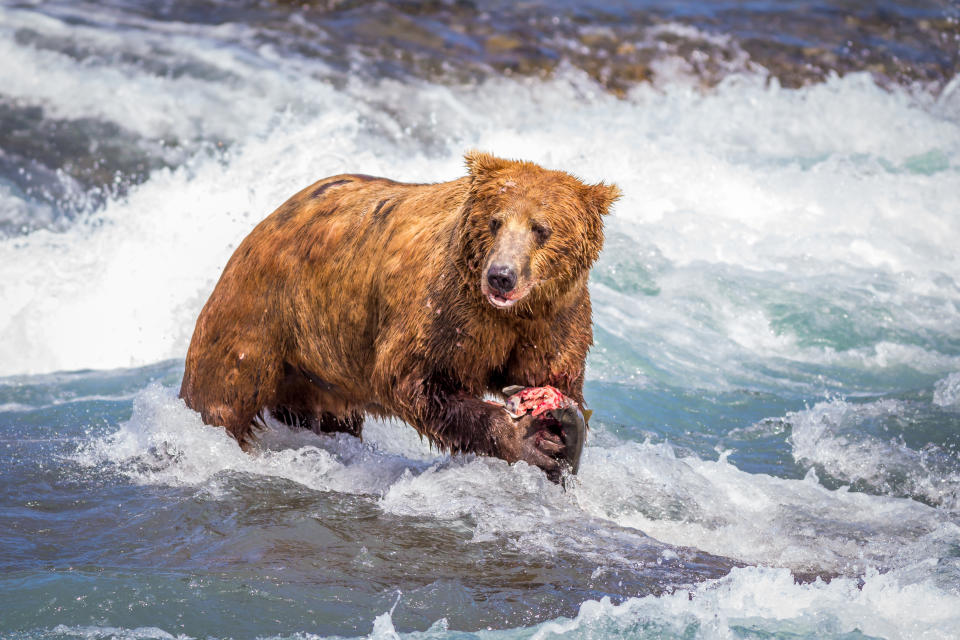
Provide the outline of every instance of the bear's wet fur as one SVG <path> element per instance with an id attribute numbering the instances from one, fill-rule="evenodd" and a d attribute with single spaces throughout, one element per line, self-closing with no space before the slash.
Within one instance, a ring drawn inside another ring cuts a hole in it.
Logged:
<path id="1" fill-rule="evenodd" d="M 247 449 L 265 410 L 282 421 L 324 432 L 342 431 L 360 436 L 365 415 L 400 417 L 442 450 L 496 456 L 511 462 L 525 460 L 557 478 L 564 452 L 564 442 L 515 423 L 503 409 L 482 399 L 510 385 L 553 386 L 581 404 L 585 358 L 592 341 L 591 308 L 586 280 L 603 244 L 603 217 L 620 194 L 615 185 L 586 184 L 566 173 L 473 151 L 466 155 L 467 177 L 438 184 L 406 184 L 362 174 L 327 177 L 296 194 L 254 228 L 235 251 L 198 319 L 188 352 L 180 396 L 210 424 L 224 427 Z"/>

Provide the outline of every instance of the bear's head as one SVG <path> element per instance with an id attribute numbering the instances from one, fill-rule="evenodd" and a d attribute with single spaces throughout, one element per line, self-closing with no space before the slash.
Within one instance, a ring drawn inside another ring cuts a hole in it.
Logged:
<path id="1" fill-rule="evenodd" d="M 495 308 L 504 312 L 536 309 L 544 305 L 561 306 L 586 283 L 590 268 L 599 255 L 603 242 L 603 217 L 621 193 L 616 186 L 602 183 L 590 185 L 563 171 L 547 170 L 533 163 L 499 158 L 486 153 L 471 151 L 465 156 L 470 182 L 470 190 L 460 223 L 460 266 L 479 288 L 484 299 Z"/>

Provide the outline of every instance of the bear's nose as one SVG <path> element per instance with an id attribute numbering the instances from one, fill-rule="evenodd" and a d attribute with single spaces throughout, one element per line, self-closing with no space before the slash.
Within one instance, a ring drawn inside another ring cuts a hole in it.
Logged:
<path id="1" fill-rule="evenodd" d="M 506 294 L 513 290 L 517 281 L 517 277 L 516 273 L 511 267 L 503 265 L 492 265 L 488 271 L 487 280 L 490 286 L 497 292 L 501 294 Z"/>

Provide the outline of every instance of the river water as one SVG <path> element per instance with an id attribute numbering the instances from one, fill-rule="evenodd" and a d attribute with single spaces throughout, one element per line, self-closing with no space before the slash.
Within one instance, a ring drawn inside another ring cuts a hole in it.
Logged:
<path id="1" fill-rule="evenodd" d="M 960 638 L 960 9 L 950 3 L 810 1 L 770 2 L 236 2 L 195 0 L 188 2 L 10 2 L 0 5 L 0 631 L 4 638 L 553 638 Z M 317 436 L 272 425 L 255 455 L 244 454 L 220 431 L 206 426 L 175 397 L 193 324 L 233 248 L 256 223 L 299 188 L 327 174 L 359 172 L 418 182 L 456 178 L 470 147 L 618 183 L 625 195 L 607 221 L 607 245 L 591 277 L 596 344 L 588 359 L 586 399 L 595 411 L 579 477 L 564 491 L 527 466 L 437 453 L 400 422 L 368 423 L 363 439 Z"/>

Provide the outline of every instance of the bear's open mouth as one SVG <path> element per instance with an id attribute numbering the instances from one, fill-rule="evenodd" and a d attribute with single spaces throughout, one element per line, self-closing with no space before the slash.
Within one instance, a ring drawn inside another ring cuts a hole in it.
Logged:
<path id="1" fill-rule="evenodd" d="M 481 281 L 481 291 L 484 297 L 495 307 L 499 309 L 506 309 L 511 307 L 526 297 L 541 280 L 531 280 L 504 294 L 502 294 L 489 287 L 485 281 Z"/>
<path id="2" fill-rule="evenodd" d="M 491 291 L 486 294 L 487 299 L 496 307 L 501 308 L 507 308 L 515 304 L 519 298 L 511 299 Z"/>

